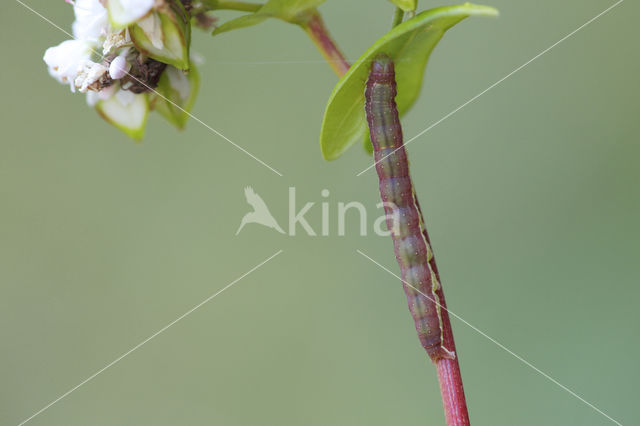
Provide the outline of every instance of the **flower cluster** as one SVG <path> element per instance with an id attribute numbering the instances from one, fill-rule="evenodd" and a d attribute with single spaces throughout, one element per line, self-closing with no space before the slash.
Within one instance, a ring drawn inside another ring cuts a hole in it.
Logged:
<path id="1" fill-rule="evenodd" d="M 187 0 L 64 0 L 73 6 L 75 17 L 73 25 L 73 38 L 46 50 L 43 58 L 48 67 L 50 75 L 62 83 L 70 86 L 72 92 L 87 93 L 87 103 L 96 109 L 102 117 L 132 137 L 138 139 L 142 138 L 149 111 L 155 109 L 176 126 L 183 127 L 196 96 L 198 83 L 198 75 L 189 56 L 191 20 L 188 10 L 191 6 Z"/>

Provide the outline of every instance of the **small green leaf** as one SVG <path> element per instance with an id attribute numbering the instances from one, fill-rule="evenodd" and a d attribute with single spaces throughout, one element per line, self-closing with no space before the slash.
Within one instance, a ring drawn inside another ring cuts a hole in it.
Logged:
<path id="1" fill-rule="evenodd" d="M 136 94 L 124 90 L 120 90 L 108 99 L 99 101 L 96 105 L 96 110 L 105 120 L 119 129 L 135 140 L 141 140 L 145 132 L 145 127 L 149 109 L 148 98 L 146 94 Z"/>
<path id="2" fill-rule="evenodd" d="M 322 125 L 320 141 L 323 157 L 327 160 L 334 160 L 344 153 L 355 142 L 367 138 L 367 126 L 364 109 L 364 90 L 369 71 L 371 61 L 377 53 L 385 52 L 395 61 L 396 78 L 398 89 L 396 100 L 400 114 L 404 114 L 415 103 L 420 91 L 424 73 L 430 53 L 447 30 L 468 16 L 497 16 L 498 12 L 494 8 L 466 3 L 462 5 L 436 8 L 421 13 L 397 26 L 381 38 L 366 51 L 340 80 L 335 87 L 328 101 Z"/>
<path id="3" fill-rule="evenodd" d="M 184 70 L 189 69 L 190 27 L 188 16 L 182 5 L 179 1 L 172 1 L 162 8 L 155 11 L 129 28 L 131 38 L 137 49 L 151 58 L 174 66 Z"/>
<path id="4" fill-rule="evenodd" d="M 186 74 L 175 67 L 169 66 L 162 75 L 157 86 L 156 90 L 162 97 L 156 95 L 153 101 L 153 107 L 171 123 L 179 129 L 183 129 L 188 121 L 189 115 L 195 102 L 199 88 L 200 77 L 196 67 L 192 65 L 188 73 Z"/>
<path id="5" fill-rule="evenodd" d="M 269 0 L 264 6 L 254 13 L 249 15 L 245 15 L 227 22 L 221 25 L 213 31 L 213 35 L 220 34 L 229 31 L 256 25 L 269 18 L 276 18 L 290 23 L 299 24 L 303 24 L 314 12 L 316 7 L 323 3 L 326 0 Z"/>
<path id="6" fill-rule="evenodd" d="M 257 11 L 256 13 L 239 17 L 226 22 L 215 29 L 212 33 L 214 36 L 222 33 L 234 30 L 252 26 L 256 25 L 263 22 L 264 20 L 268 19 L 269 16 L 259 15 Z"/>
<path id="7" fill-rule="evenodd" d="M 417 0 L 388 0 L 391 2 L 401 9 L 406 12 L 413 11 L 417 8 Z"/>

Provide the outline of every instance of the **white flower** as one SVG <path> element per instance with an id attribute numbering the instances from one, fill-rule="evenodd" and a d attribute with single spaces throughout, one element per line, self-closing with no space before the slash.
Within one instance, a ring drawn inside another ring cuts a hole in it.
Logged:
<path id="1" fill-rule="evenodd" d="M 114 85 L 109 86 L 98 91 L 88 91 L 86 100 L 88 105 L 92 107 L 96 106 L 99 101 L 103 100 L 107 100 L 111 98 L 116 92 L 116 90 L 119 90 L 118 85 L 114 83 Z"/>
<path id="2" fill-rule="evenodd" d="M 120 1 L 121 4 L 132 16 L 136 15 L 140 18 L 150 11 L 154 4 L 154 0 L 112 0 L 115 1 Z"/>
<path id="3" fill-rule="evenodd" d="M 128 107 L 135 100 L 136 96 L 133 92 L 125 90 L 120 90 L 114 94 L 119 103 L 124 107 Z"/>
<path id="4" fill-rule="evenodd" d="M 80 92 L 85 93 L 91 85 L 100 79 L 108 70 L 105 66 L 99 63 L 95 63 L 90 61 L 86 61 L 83 65 L 77 76 L 75 80 L 75 87 L 79 89 Z"/>
<path id="5" fill-rule="evenodd" d="M 90 91 L 89 92 L 88 90 L 86 99 L 87 103 L 90 107 L 94 107 L 100 100 L 100 92 Z"/>
<path id="6" fill-rule="evenodd" d="M 109 13 L 109 17 L 113 26 L 120 28 L 126 27 L 143 17 L 154 7 L 155 0 L 107 0 L 107 6 Z"/>
<path id="7" fill-rule="evenodd" d="M 103 44 L 103 55 L 106 55 L 113 51 L 117 50 L 122 47 L 127 46 L 132 44 L 128 31 L 129 30 L 125 29 L 120 31 L 110 31 L 107 35 L 105 40 Z"/>
<path id="8" fill-rule="evenodd" d="M 56 46 L 47 49 L 43 58 L 48 67 L 50 75 L 55 78 L 61 83 L 70 85 L 72 91 L 75 91 L 75 81 L 78 75 L 90 58 L 92 50 L 92 43 L 84 40 L 67 40 Z"/>
<path id="9" fill-rule="evenodd" d="M 73 34 L 76 39 L 89 40 L 96 42 L 108 32 L 109 27 L 107 11 L 99 0 L 77 0 L 73 3 L 76 20 L 73 24 Z"/>
<path id="10" fill-rule="evenodd" d="M 106 100 L 113 96 L 119 88 L 115 85 L 111 85 L 111 86 L 105 88 L 98 92 L 99 98 L 101 100 Z"/>

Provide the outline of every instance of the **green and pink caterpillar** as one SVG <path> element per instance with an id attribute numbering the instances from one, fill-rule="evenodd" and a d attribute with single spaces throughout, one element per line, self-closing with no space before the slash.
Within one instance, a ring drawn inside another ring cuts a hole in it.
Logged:
<path id="1" fill-rule="evenodd" d="M 386 55 L 380 53 L 372 63 L 365 93 L 365 108 L 379 181 L 380 194 L 385 207 L 388 227 L 391 231 L 396 258 L 401 269 L 404 290 L 420 341 L 430 357 L 434 362 L 442 358 L 455 359 L 454 347 L 445 348 L 443 338 L 443 318 L 444 300 L 431 246 L 409 172 L 409 166 L 403 142 L 403 136 L 395 99 L 397 93 L 393 60 Z M 398 218 L 400 223 L 393 223 L 393 217 Z"/>

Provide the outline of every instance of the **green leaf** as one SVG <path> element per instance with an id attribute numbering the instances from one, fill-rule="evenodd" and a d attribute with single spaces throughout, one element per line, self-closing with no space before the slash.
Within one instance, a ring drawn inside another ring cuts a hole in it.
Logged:
<path id="1" fill-rule="evenodd" d="M 180 2 L 172 1 L 163 8 L 153 12 L 129 28 L 131 39 L 139 51 L 152 58 L 184 70 L 189 69 L 189 54 L 191 30 L 188 16 Z"/>
<path id="2" fill-rule="evenodd" d="M 367 137 L 367 126 L 364 109 L 364 90 L 369 71 L 371 61 L 379 52 L 387 53 L 395 62 L 396 78 L 398 89 L 396 100 L 400 114 L 404 114 L 415 103 L 420 91 L 424 73 L 430 53 L 447 30 L 468 16 L 497 16 L 498 12 L 494 8 L 466 3 L 462 5 L 438 8 L 425 11 L 395 27 L 370 47 L 338 82 L 329 98 L 322 125 L 320 141 L 323 157 L 327 160 L 334 160 L 344 153 L 355 142 Z"/>
<path id="3" fill-rule="evenodd" d="M 311 15 L 315 12 L 315 8 L 326 0 L 269 0 L 264 6 L 254 13 L 249 15 L 245 15 L 227 22 L 215 29 L 212 34 L 215 35 L 237 29 L 256 25 L 269 18 L 276 18 L 291 23 L 298 24 L 302 24 L 308 20 Z"/>
<path id="4" fill-rule="evenodd" d="M 174 67 L 169 66 L 162 75 L 157 86 L 156 90 L 162 97 L 156 95 L 153 101 L 153 107 L 171 123 L 179 129 L 183 129 L 185 126 L 196 99 L 199 88 L 200 77 L 196 67 L 192 65 L 188 73 L 186 74 Z"/>
<path id="5" fill-rule="evenodd" d="M 391 2 L 401 9 L 406 12 L 410 11 L 414 11 L 417 7 L 417 0 L 388 0 Z"/>
<path id="6" fill-rule="evenodd" d="M 99 101 L 96 105 L 96 110 L 105 120 L 119 129 L 135 140 L 141 140 L 144 136 L 149 107 L 147 94 L 134 94 L 131 92 L 120 90 L 108 99 Z"/>
<path id="7" fill-rule="evenodd" d="M 268 16 L 258 15 L 258 11 L 256 13 L 239 17 L 226 22 L 218 27 L 213 31 L 212 35 L 216 35 L 233 30 L 239 29 L 256 25 L 263 22 L 264 20 L 268 19 Z"/>

